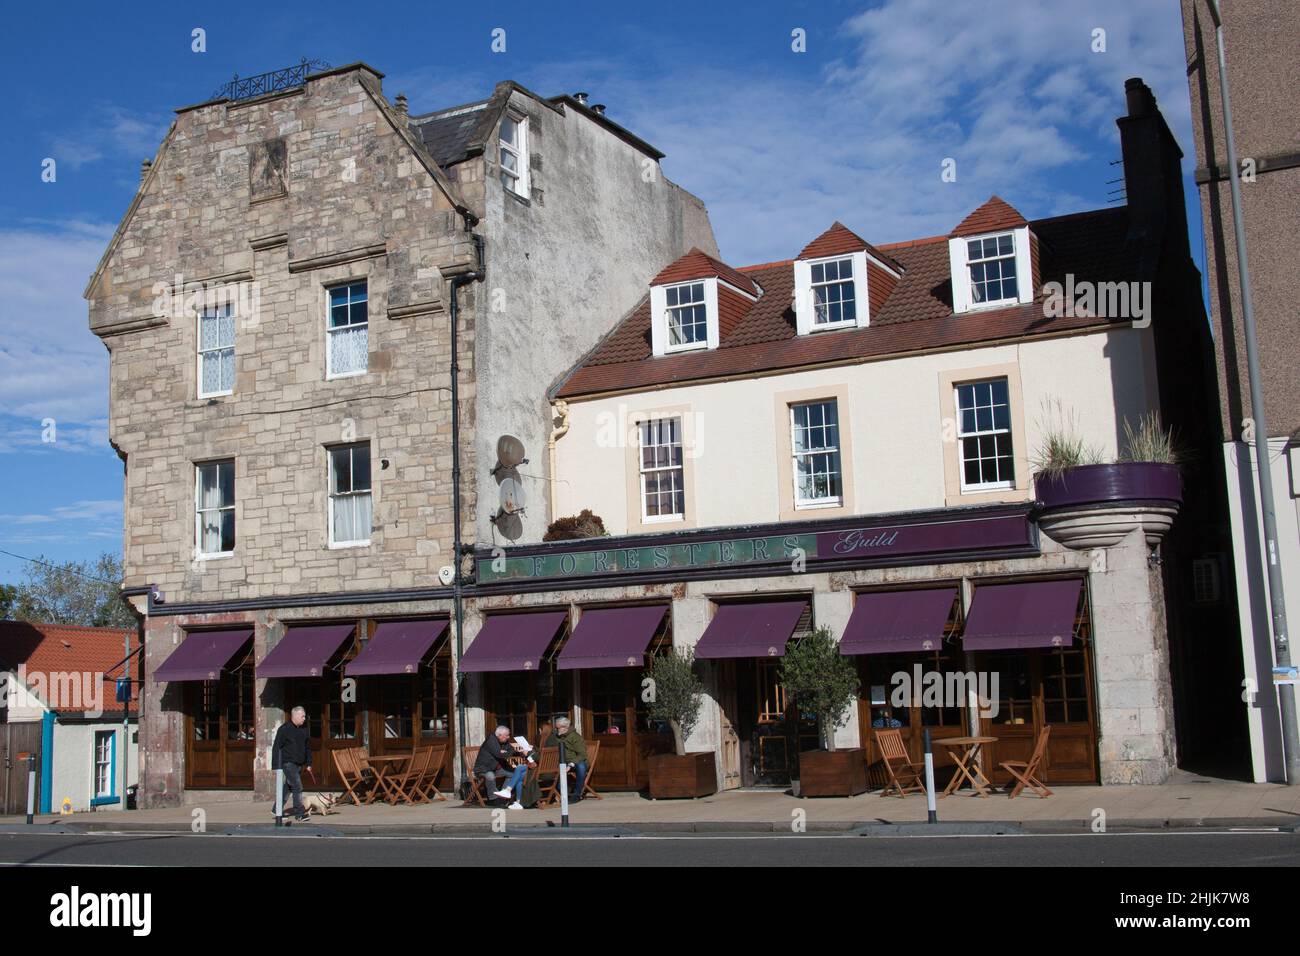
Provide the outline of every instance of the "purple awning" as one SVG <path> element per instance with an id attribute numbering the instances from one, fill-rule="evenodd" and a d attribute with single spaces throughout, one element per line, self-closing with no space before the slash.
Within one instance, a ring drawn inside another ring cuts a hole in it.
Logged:
<path id="1" fill-rule="evenodd" d="M 857 595 L 854 607 L 839 646 L 842 655 L 854 655 L 939 650 L 957 595 L 956 585 L 934 589 L 862 593 Z"/>
<path id="2" fill-rule="evenodd" d="M 448 620 L 434 619 L 433 620 L 389 621 L 381 622 L 372 637 L 356 658 L 346 665 L 345 674 L 349 676 L 404 674 L 415 673 L 426 655 L 448 629 Z"/>
<path id="3" fill-rule="evenodd" d="M 188 634 L 174 652 L 154 671 L 153 679 L 160 681 L 217 680 L 223 670 L 253 636 L 253 627 L 227 630 L 194 632 Z"/>
<path id="4" fill-rule="evenodd" d="M 568 611 L 503 614 L 489 616 L 460 661 L 459 671 L 469 673 L 538 670 L 549 644 L 568 618 Z"/>
<path id="5" fill-rule="evenodd" d="M 666 606 L 607 608 L 584 611 L 578 624 L 559 657 L 557 669 L 568 670 L 640 666 L 644 664 L 646 651 L 668 610 Z"/>
<path id="6" fill-rule="evenodd" d="M 326 664 L 352 634 L 355 628 L 353 624 L 291 626 L 283 638 L 265 657 L 256 670 L 258 677 L 274 678 L 295 677 L 314 677 L 322 674 Z"/>
<path id="7" fill-rule="evenodd" d="M 982 586 L 976 588 L 961 643 L 965 650 L 983 650 L 1069 646 L 1073 643 L 1075 619 L 1082 583 L 1079 579 Z"/>
<path id="8" fill-rule="evenodd" d="M 697 645 L 694 653 L 697 659 L 716 659 L 784 656 L 786 645 L 808 604 L 806 600 L 795 601 L 720 605 Z"/>

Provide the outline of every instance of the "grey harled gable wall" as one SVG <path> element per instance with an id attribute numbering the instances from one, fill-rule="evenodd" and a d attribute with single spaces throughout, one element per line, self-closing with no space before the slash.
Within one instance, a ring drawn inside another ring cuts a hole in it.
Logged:
<path id="1" fill-rule="evenodd" d="M 718 247 L 701 201 L 665 179 L 657 163 L 573 109 L 559 114 L 516 91 L 511 105 L 529 115 L 533 194 L 528 206 L 503 190 L 495 167 L 495 136 L 487 153 L 485 218 L 480 230 L 487 237 L 488 278 L 476 291 L 475 365 L 477 369 L 474 441 L 480 465 L 477 478 L 481 505 L 474 521 L 479 543 L 493 542 L 491 519 L 498 501 L 498 483 L 490 476 L 498 435 L 510 432 L 523 440 L 531 462 L 522 468 L 528 499 L 522 542 L 539 541 L 549 523 L 546 448 L 552 422 L 546 390 L 625 315 L 646 291 L 650 277 L 694 245 L 716 255 Z M 647 162 L 653 178 L 642 178 Z"/>

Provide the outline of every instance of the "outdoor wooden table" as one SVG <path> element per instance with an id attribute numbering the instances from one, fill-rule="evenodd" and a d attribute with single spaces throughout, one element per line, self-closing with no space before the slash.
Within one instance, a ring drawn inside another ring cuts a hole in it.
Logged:
<path id="1" fill-rule="evenodd" d="M 387 781 L 387 777 L 392 768 L 387 765 L 402 763 L 412 760 L 413 754 L 389 754 L 387 755 L 368 756 L 367 761 L 375 772 L 375 782 L 374 787 L 376 791 L 383 790 L 383 800 L 396 804 L 401 795 L 395 796 L 392 787 Z"/>
<path id="2" fill-rule="evenodd" d="M 984 736 L 941 738 L 933 741 L 946 749 L 954 761 L 957 770 L 941 796 L 947 796 L 955 792 L 961 785 L 964 780 L 970 782 L 974 793 L 980 796 L 987 796 L 992 783 L 982 772 L 977 761 L 983 745 L 997 742 L 997 738 Z"/>

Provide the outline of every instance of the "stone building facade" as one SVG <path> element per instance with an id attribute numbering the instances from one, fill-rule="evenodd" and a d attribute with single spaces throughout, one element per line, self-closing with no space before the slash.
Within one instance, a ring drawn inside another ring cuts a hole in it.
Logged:
<path id="1" fill-rule="evenodd" d="M 213 788 L 186 778 L 186 762 L 210 750 L 206 783 L 268 793 L 267 741 L 282 712 L 285 681 L 255 679 L 212 682 L 154 680 L 154 672 L 193 633 L 215 638 L 237 626 L 252 631 L 242 657 L 260 662 L 296 624 L 404 618 L 449 619 L 451 590 L 439 572 L 453 564 L 451 352 L 452 277 L 478 272 L 488 279 L 461 288 L 456 332 L 460 375 L 463 535 L 475 535 L 479 490 L 496 484 L 475 471 L 504 431 L 521 431 L 541 469 L 545 446 L 544 396 L 523 397 L 504 383 L 553 378 L 613 322 L 608 305 L 693 244 L 716 248 L 703 204 L 662 177 L 656 150 L 571 96 L 545 100 L 510 82 L 470 109 L 411 118 L 404 97 L 388 102 L 377 70 L 359 64 L 314 74 L 298 86 L 246 100 L 220 99 L 180 110 L 87 288 L 91 327 L 110 351 L 110 438 L 125 463 L 125 587 L 146 621 L 146 692 L 142 718 L 142 804 L 166 803 Z M 507 116 L 525 131 L 516 156 L 530 172 L 527 190 L 508 190 L 500 173 L 502 121 Z M 580 260 L 587 294 L 560 304 L 559 279 Z M 412 703 L 392 704 L 410 737 Z M 547 521 L 544 498 L 528 516 L 533 525 Z M 354 632 L 350 652 L 354 653 L 369 635 Z M 366 737 L 368 716 L 350 725 Z M 438 728 L 447 734 L 450 714 L 439 714 Z"/>

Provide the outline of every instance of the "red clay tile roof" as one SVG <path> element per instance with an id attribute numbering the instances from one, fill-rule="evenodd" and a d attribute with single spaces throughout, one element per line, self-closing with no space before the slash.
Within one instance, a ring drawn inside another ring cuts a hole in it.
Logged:
<path id="1" fill-rule="evenodd" d="M 649 299 L 645 297 L 551 393 L 561 399 L 614 391 L 658 388 L 697 380 L 875 358 L 924 350 L 983 345 L 999 341 L 1101 326 L 1109 321 L 1085 316 L 1045 318 L 1040 284 L 1033 304 L 953 315 L 947 236 L 882 246 L 906 271 L 878 309 L 874 303 L 870 327 L 797 336 L 792 305 L 794 273 L 789 260 L 742 269 L 760 283 L 763 293 L 715 349 L 653 357 L 651 348 Z M 1128 213 L 1120 207 L 1034 221 L 1030 228 L 1038 236 L 1041 282 L 1062 281 L 1068 272 L 1077 280 L 1126 280 L 1136 275 L 1136 255 L 1126 244 Z"/>
<path id="2" fill-rule="evenodd" d="M 735 269 L 715 259 L 694 246 L 690 251 L 670 264 L 651 280 L 650 285 L 662 285 L 702 278 L 717 277 L 753 295 L 757 295 L 759 290 L 752 280 Z"/>
<path id="3" fill-rule="evenodd" d="M 116 701 L 114 679 L 123 676 L 134 677 L 138 672 L 135 658 L 127 665 L 128 673 L 124 674 L 120 665 L 125 655 L 125 639 L 130 635 L 132 651 L 140 645 L 134 629 L 107 628 L 8 621 L 0 621 L 0 669 L 17 670 L 19 665 L 25 664 L 27 674 L 80 673 L 99 675 L 108 674 L 110 680 L 101 683 L 103 713 L 121 713 L 121 704 Z M 139 683 L 132 682 L 132 710 L 138 702 Z"/>
<path id="4" fill-rule="evenodd" d="M 965 218 L 949 236 L 954 237 L 973 235 L 1023 226 L 1028 223 L 1019 212 L 999 197 L 994 195 L 982 205 Z"/>
<path id="5" fill-rule="evenodd" d="M 798 255 L 798 259 L 813 259 L 839 255 L 845 253 L 866 250 L 876 258 L 896 271 L 901 271 L 901 265 L 894 259 L 882 252 L 836 220 L 826 231 L 806 246 Z"/>

